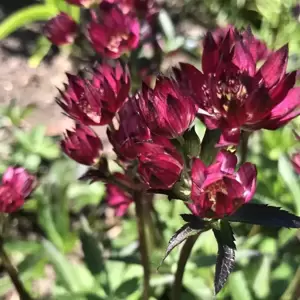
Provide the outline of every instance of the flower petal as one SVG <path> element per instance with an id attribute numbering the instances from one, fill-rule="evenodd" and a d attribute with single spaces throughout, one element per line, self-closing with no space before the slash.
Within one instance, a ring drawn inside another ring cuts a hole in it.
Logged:
<path id="1" fill-rule="evenodd" d="M 254 194 L 256 189 L 256 185 L 257 171 L 255 165 L 254 165 L 250 163 L 244 163 L 240 168 L 237 173 L 237 180 L 244 186 L 245 190 L 245 195 L 244 193 L 245 201 L 246 202 L 247 202 L 251 200 Z"/>

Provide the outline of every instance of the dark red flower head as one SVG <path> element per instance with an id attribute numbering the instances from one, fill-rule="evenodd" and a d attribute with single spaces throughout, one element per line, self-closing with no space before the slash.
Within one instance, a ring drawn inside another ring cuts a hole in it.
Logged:
<path id="1" fill-rule="evenodd" d="M 256 70 L 256 62 L 258 58 L 258 52 L 255 42 L 253 48 L 250 41 L 255 39 L 250 31 L 241 34 L 232 28 L 227 31 L 226 37 L 215 40 L 211 33 L 206 34 L 202 59 L 202 72 L 187 64 L 181 64 L 181 72 L 177 73 L 178 80 L 182 83 L 182 87 L 193 96 L 199 107 L 198 114 L 209 129 L 221 128 L 222 134 L 219 145 L 236 145 L 239 141 L 240 130 L 275 129 L 279 128 L 295 117 L 300 114 L 300 88 L 294 88 L 296 72 L 286 74 L 286 69 L 288 57 L 288 48 L 285 46 L 269 55 L 260 69 Z"/>
<path id="2" fill-rule="evenodd" d="M 138 162 L 139 160 L 138 172 L 142 180 L 147 184 L 149 188 L 154 189 L 169 189 L 180 179 L 180 175 L 183 168 L 183 160 L 181 156 L 176 149 L 169 140 L 163 137 L 155 137 L 152 142 L 147 142 L 136 145 L 138 154 Z"/>
<path id="3" fill-rule="evenodd" d="M 44 34 L 51 42 L 52 43 L 58 46 L 66 44 L 71 44 L 76 36 L 78 28 L 77 24 L 76 23 L 70 16 L 63 12 L 62 12 L 56 16 L 48 21 L 45 25 L 43 30 Z"/>
<path id="4" fill-rule="evenodd" d="M 71 158 L 81 164 L 90 165 L 94 164 L 99 157 L 99 153 L 102 149 L 102 145 L 101 141 L 97 135 L 88 127 L 83 125 L 76 124 L 76 128 L 72 131 L 67 130 L 64 140 L 61 141 L 61 146 L 63 151 Z"/>
<path id="5" fill-rule="evenodd" d="M 193 203 L 188 206 L 196 216 L 197 215 L 203 218 L 222 218 L 233 213 L 242 205 L 251 200 L 255 192 L 256 186 L 256 167 L 250 163 L 244 163 L 236 173 L 235 168 L 237 163 L 237 159 L 235 155 L 226 151 L 220 151 L 217 156 L 214 163 L 207 168 L 200 159 L 195 159 L 192 166 L 192 185 L 191 198 Z"/>
<path id="6" fill-rule="evenodd" d="M 101 19 L 97 17 L 95 13 L 92 14 L 92 20 L 88 26 L 88 37 L 95 51 L 105 56 L 115 59 L 120 57 L 124 53 L 133 50 L 138 46 L 140 29 L 138 20 L 133 13 L 125 14 L 117 7 L 113 6 L 102 15 Z"/>
<path id="7" fill-rule="evenodd" d="M 111 207 L 115 209 L 115 215 L 120 217 L 124 215 L 127 212 L 128 208 L 133 201 L 133 200 L 129 194 L 125 191 L 119 187 L 113 184 L 106 184 L 106 203 Z M 128 182 L 128 180 L 124 174 L 118 173 L 116 173 L 112 175 L 118 178 L 118 180 Z"/>
<path id="8" fill-rule="evenodd" d="M 29 174 L 24 168 L 20 168 L 8 167 L 2 178 L 2 183 L 0 186 L 0 212 L 10 213 L 15 211 L 21 207 L 24 203 L 25 198 L 32 192 L 35 180 L 35 177 Z"/>
<path id="9" fill-rule="evenodd" d="M 100 65 L 94 70 L 92 79 L 88 80 L 78 76 L 67 74 L 69 83 L 65 87 L 65 91 L 61 93 L 61 99 L 57 100 L 57 102 L 67 114 L 69 116 L 77 121 L 87 125 L 102 125 L 107 124 L 111 121 L 115 114 L 127 98 L 130 87 L 130 78 L 127 68 L 123 68 L 119 62 L 117 62 L 115 68 L 107 64 Z"/>
<path id="10" fill-rule="evenodd" d="M 153 134 L 173 138 L 181 135 L 189 128 L 195 117 L 196 111 L 196 107 L 191 97 L 184 94 L 175 80 L 160 76 L 157 81 L 154 89 L 152 89 L 145 84 L 144 83 L 141 93 L 136 95 L 135 100 L 137 108 L 145 123 L 149 128 Z"/>
<path id="11" fill-rule="evenodd" d="M 114 148 L 114 150 L 117 154 L 119 158 L 124 160 L 127 159 L 136 159 L 137 155 L 136 147 L 134 145 L 142 142 L 149 141 L 151 138 L 150 130 L 141 119 L 134 106 L 132 98 L 130 98 L 120 109 L 118 114 L 119 126 L 117 130 L 111 127 L 108 129 L 107 134 L 110 141 Z"/>

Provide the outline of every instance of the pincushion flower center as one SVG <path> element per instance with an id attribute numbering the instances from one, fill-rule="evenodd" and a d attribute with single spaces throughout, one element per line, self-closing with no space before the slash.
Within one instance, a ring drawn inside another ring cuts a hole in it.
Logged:
<path id="1" fill-rule="evenodd" d="M 120 33 L 111 37 L 109 42 L 107 46 L 108 49 L 112 52 L 117 53 L 119 50 L 120 44 L 121 46 L 122 41 L 127 41 L 129 37 L 129 35 L 124 33 Z"/>
<path id="2" fill-rule="evenodd" d="M 223 180 L 222 179 L 220 180 L 215 182 L 208 186 L 205 190 L 206 193 L 209 201 L 212 202 L 211 210 L 215 211 L 216 209 L 216 201 L 217 192 L 220 192 L 226 195 L 228 195 L 227 189 L 225 184 Z"/>
<path id="3" fill-rule="evenodd" d="M 245 101 L 245 100 L 248 96 L 247 90 L 245 86 L 241 81 L 239 72 L 237 72 L 237 74 L 226 76 L 225 74 L 219 78 L 221 79 L 217 82 L 216 89 L 216 95 L 218 99 L 222 102 L 222 106 L 225 111 L 227 112 L 231 101 L 235 101 L 240 107 Z"/>

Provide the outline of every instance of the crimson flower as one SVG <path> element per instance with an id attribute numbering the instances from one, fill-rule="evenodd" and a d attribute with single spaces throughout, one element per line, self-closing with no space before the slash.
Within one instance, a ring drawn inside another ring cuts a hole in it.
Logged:
<path id="1" fill-rule="evenodd" d="M 70 16 L 63 12 L 62 12 L 56 16 L 48 21 L 45 25 L 43 31 L 44 35 L 50 40 L 50 42 L 58 46 L 66 44 L 71 44 L 76 36 L 77 31 L 78 27 L 76 23 Z"/>
<path id="2" fill-rule="evenodd" d="M 180 175 L 183 168 L 183 160 L 181 156 L 176 149 L 169 140 L 163 137 L 155 137 L 152 142 L 145 142 L 140 144 L 136 144 L 136 150 L 138 153 L 138 159 L 139 163 L 138 168 L 138 172 L 140 176 L 144 183 L 146 183 L 149 188 L 154 189 L 169 189 L 180 179 Z"/>
<path id="3" fill-rule="evenodd" d="M 111 127 L 108 129 L 107 133 L 109 140 L 113 146 L 114 150 L 117 154 L 119 158 L 123 159 L 135 159 L 137 156 L 137 150 L 134 146 L 135 144 L 147 141 L 151 139 L 150 129 L 142 122 L 141 118 L 135 108 L 133 104 L 132 98 L 130 98 L 121 108 L 118 113 L 119 125 L 118 130 Z"/>
<path id="4" fill-rule="evenodd" d="M 93 11 L 92 16 L 92 21 L 88 25 L 88 37 L 94 49 L 99 53 L 113 59 L 119 58 L 124 53 L 134 49 L 138 46 L 140 29 L 138 20 L 133 13 L 125 14 L 117 7 L 113 6 L 103 14 L 100 19 Z"/>
<path id="5" fill-rule="evenodd" d="M 0 212 L 9 213 L 13 212 L 17 210 L 24 204 L 25 198 L 29 196 L 32 191 L 35 180 L 35 176 L 29 174 L 24 168 L 20 168 L 8 167 L 8 168 L 3 175 L 2 179 L 2 183 L 0 186 Z"/>
<path id="6" fill-rule="evenodd" d="M 199 107 L 198 114 L 209 129 L 221 128 L 222 134 L 219 144 L 220 146 L 237 145 L 239 141 L 241 128 L 248 131 L 262 129 L 277 129 L 300 114 L 300 87 L 294 87 L 296 72 L 286 74 L 286 69 L 288 57 L 288 47 L 284 46 L 278 50 L 270 54 L 260 69 L 256 70 L 256 62 L 258 58 L 258 50 L 254 43 L 248 42 L 255 39 L 250 31 L 241 34 L 230 27 L 225 37 L 216 41 L 211 33 L 207 34 L 204 41 L 204 48 L 202 58 L 202 72 L 188 64 L 181 64 L 181 71 L 176 71 L 177 77 L 185 90 L 192 96 Z M 246 35 L 247 39 L 242 37 Z"/>
<path id="7" fill-rule="evenodd" d="M 130 87 L 130 78 L 127 68 L 123 68 L 119 62 L 117 62 L 115 68 L 107 64 L 100 65 L 94 70 L 92 79 L 88 80 L 81 77 L 68 74 L 68 83 L 65 87 L 65 91 L 61 92 L 61 98 L 56 101 L 69 116 L 77 121 L 87 125 L 101 125 L 108 124 L 112 119 L 119 108 L 127 98 Z"/>
<path id="8" fill-rule="evenodd" d="M 254 194 L 256 189 L 256 175 L 257 177 L 256 167 L 250 163 L 244 163 L 236 173 L 235 168 L 237 163 L 237 159 L 235 155 L 226 151 L 220 151 L 217 156 L 214 163 L 207 167 L 204 164 L 200 159 L 195 159 L 193 162 L 191 174 L 192 183 L 191 198 L 193 203 L 188 206 L 194 214 L 203 218 L 222 218 L 233 213 L 242 205 L 250 201 Z"/>
<path id="9" fill-rule="evenodd" d="M 293 166 L 296 173 L 300 175 L 300 152 L 293 154 L 291 160 Z"/>
<path id="10" fill-rule="evenodd" d="M 175 80 L 162 76 L 157 79 L 155 88 L 153 90 L 145 84 L 143 85 L 141 93 L 137 94 L 135 98 L 135 102 L 138 110 L 144 121 L 153 134 L 164 136 L 170 138 L 174 138 L 183 134 L 189 127 L 195 118 L 196 112 L 196 107 L 191 97 L 184 94 Z"/>
<path id="11" fill-rule="evenodd" d="M 80 124 L 76 124 L 76 128 L 72 131 L 67 130 L 65 136 L 64 140 L 61 141 L 61 146 L 64 153 L 74 160 L 81 164 L 90 165 L 94 164 L 99 155 L 100 150 L 102 150 L 102 145 L 101 141 L 97 135 L 88 127 Z"/>
<path id="12" fill-rule="evenodd" d="M 115 215 L 120 217 L 124 215 L 127 211 L 129 206 L 133 201 L 133 200 L 128 193 L 116 185 L 112 184 L 108 183 L 110 184 L 106 184 L 106 203 L 111 207 L 115 209 Z M 119 180 L 123 181 L 128 182 L 128 180 L 124 174 L 118 173 L 114 173 L 113 176 L 115 176 Z"/>

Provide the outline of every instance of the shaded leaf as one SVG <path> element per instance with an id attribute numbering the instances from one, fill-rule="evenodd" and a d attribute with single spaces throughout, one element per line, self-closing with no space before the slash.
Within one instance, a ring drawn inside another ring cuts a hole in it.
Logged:
<path id="1" fill-rule="evenodd" d="M 136 277 L 134 277 L 124 282 L 119 286 L 115 292 L 115 296 L 119 299 L 127 299 L 127 297 L 128 297 L 139 289 L 139 279 Z"/>
<path id="2" fill-rule="evenodd" d="M 222 221 L 220 224 L 220 230 L 213 229 L 218 245 L 218 254 L 216 263 L 215 276 L 214 284 L 215 286 L 215 294 L 217 294 L 222 288 L 226 282 L 230 273 L 232 272 L 235 260 L 235 250 L 236 248 L 234 242 L 234 238 L 232 230 L 228 222 Z"/>
<path id="3" fill-rule="evenodd" d="M 205 225 L 205 221 L 200 218 L 199 217 L 192 214 L 182 214 L 180 215 L 185 222 L 189 223 L 190 227 L 193 229 L 203 229 L 203 228 Z"/>
<path id="4" fill-rule="evenodd" d="M 239 222 L 252 224 L 259 225 L 274 227 L 299 228 L 300 226 L 300 219 L 299 217 L 281 209 L 280 207 L 276 207 L 265 205 L 249 203 L 242 206 L 233 214 L 228 217 L 227 220 L 233 222 Z"/>
<path id="5" fill-rule="evenodd" d="M 193 229 L 190 225 L 190 223 L 188 223 L 183 226 L 178 230 L 175 233 L 171 238 L 169 242 L 166 250 L 165 255 L 159 265 L 157 269 L 159 269 L 159 268 L 173 249 L 188 238 L 189 237 L 196 234 L 201 233 L 199 232 L 204 231 L 205 226 L 205 222 L 203 222 L 203 227 L 198 229 Z"/>

